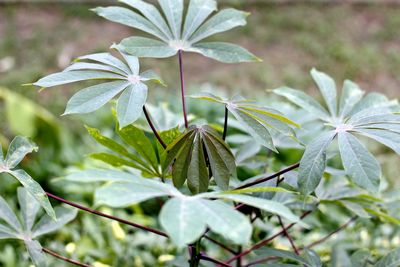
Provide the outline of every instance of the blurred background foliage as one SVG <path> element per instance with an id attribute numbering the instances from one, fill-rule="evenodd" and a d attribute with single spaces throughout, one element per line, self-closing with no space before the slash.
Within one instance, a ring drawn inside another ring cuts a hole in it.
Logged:
<path id="1" fill-rule="evenodd" d="M 231 96 L 239 92 L 246 97 L 255 98 L 264 103 L 274 104 L 273 97 L 265 91 L 284 85 L 305 90 L 312 94 L 317 93 L 308 72 L 315 67 L 333 76 L 338 83 L 347 78 L 357 82 L 364 90 L 382 92 L 392 99 L 400 96 L 400 5 L 377 0 L 365 4 L 356 3 L 328 4 L 315 1 L 287 1 L 272 1 L 243 1 L 227 0 L 222 3 L 251 12 L 247 26 L 217 37 L 220 41 L 233 41 L 242 45 L 264 60 L 262 63 L 233 65 L 226 65 L 195 55 L 184 55 L 189 92 L 211 91 L 219 95 Z M 56 1 L 41 3 L 0 3 L 0 143 L 5 147 L 14 136 L 19 134 L 31 137 L 40 147 L 39 153 L 32 154 L 24 160 L 23 167 L 46 188 L 72 200 L 92 205 L 93 186 L 77 186 L 66 184 L 57 178 L 68 171 L 86 166 L 103 166 L 100 162 L 90 159 L 87 154 L 101 151 L 85 131 L 84 124 L 101 129 L 107 135 L 112 136 L 115 125 L 108 105 L 98 113 L 83 116 L 61 117 L 67 99 L 74 91 L 73 85 L 60 90 L 48 90 L 39 92 L 32 87 L 21 86 L 49 73 L 65 68 L 75 57 L 90 53 L 106 51 L 111 44 L 136 33 L 133 29 L 109 22 L 97 17 L 89 9 L 98 5 L 93 3 L 69 3 Z M 95 262 L 93 266 L 165 266 L 173 259 L 179 263 L 179 254 L 162 238 L 81 213 L 78 219 L 59 232 L 41 242 L 61 254 L 87 262 Z M 330 266 L 346 266 L 351 253 L 361 248 L 369 250 L 375 255 L 381 255 L 391 248 L 400 246 L 399 227 L 394 224 L 383 224 L 375 219 L 360 219 L 353 227 L 316 249 Z M 153 68 L 168 84 L 168 88 L 152 88 L 149 99 L 152 104 L 160 104 L 171 111 L 153 112 L 165 116 L 159 120 L 179 121 L 172 112 L 180 112 L 177 94 L 179 83 L 177 58 L 163 60 L 147 59 L 142 61 L 143 69 Z M 389 151 L 371 144 L 384 168 L 385 180 L 383 188 L 386 192 L 384 198 L 389 200 L 393 214 L 400 211 L 398 196 L 400 183 L 399 158 Z M 315 240 L 339 226 L 349 214 L 340 208 L 331 206 L 328 210 L 322 210 L 308 220 L 319 233 L 301 231 L 299 227 L 292 231 L 295 239 L 305 243 Z M 296 162 L 301 157 L 301 151 L 287 148 L 274 158 L 264 150 L 257 159 L 244 160 L 241 177 L 257 174 L 250 167 L 260 168 L 257 164 L 260 160 L 267 162 L 266 171 L 275 171 L 283 165 Z M 156 215 L 159 209 L 159 202 L 151 201 L 125 210 L 102 210 L 146 225 L 157 226 Z M 0 241 L 0 266 L 10 267 L 31 265 L 21 243 L 6 241 Z M 189 99 L 190 113 L 214 123 L 220 123 L 223 116 L 223 108 Z M 15 191 L 18 183 L 3 174 L 1 178 L 0 194 L 12 203 L 16 203 Z M 290 249 L 287 240 L 282 238 L 273 243 L 274 247 Z M 213 245 L 206 243 L 211 256 L 220 256 L 221 251 Z M 49 259 L 50 266 L 68 266 L 61 262 Z M 241 155 L 252 154 L 251 144 L 247 144 L 250 148 Z M 275 229 L 264 229 L 268 232 Z"/>

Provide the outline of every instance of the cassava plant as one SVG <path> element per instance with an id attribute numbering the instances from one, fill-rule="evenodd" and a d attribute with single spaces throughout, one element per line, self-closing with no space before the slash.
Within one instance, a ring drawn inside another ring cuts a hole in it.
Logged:
<path id="1" fill-rule="evenodd" d="M 361 220 L 378 220 L 398 225 L 400 221 L 387 207 L 380 183 L 382 174 L 380 164 L 364 144 L 363 136 L 372 139 L 400 153 L 400 107 L 397 100 L 390 100 L 378 93 L 367 94 L 354 83 L 346 79 L 339 100 L 334 80 L 326 74 L 313 69 L 311 75 L 323 96 L 325 103 L 321 104 L 302 91 L 284 87 L 272 91 L 289 101 L 293 106 L 275 100 L 270 106 L 238 96 L 227 99 L 217 96 L 218 92 L 197 92 L 190 96 L 193 100 L 210 102 L 225 112 L 221 126 L 214 123 L 194 124 L 188 115 L 186 102 L 183 57 L 184 53 L 194 52 L 225 63 L 256 62 L 261 60 L 242 47 L 230 43 L 203 41 L 209 37 L 245 24 L 248 13 L 230 8 L 217 12 L 217 0 L 158 0 L 159 7 L 141 0 L 120 0 L 123 6 L 101 7 L 93 9 L 101 17 L 139 30 L 153 37 L 132 36 L 110 46 L 113 51 L 82 56 L 63 71 L 45 77 L 32 84 L 43 89 L 76 82 L 92 81 L 92 85 L 79 91 L 69 100 L 64 114 L 81 114 L 94 112 L 117 97 L 115 112 L 116 121 L 115 136 L 111 139 L 96 128 L 87 127 L 89 135 L 107 150 L 89 155 L 105 165 L 100 169 L 93 168 L 66 174 L 62 179 L 66 183 L 94 183 L 94 207 L 106 206 L 114 209 L 127 208 L 145 201 L 157 199 L 160 206 L 158 213 L 159 228 L 153 228 L 81 205 L 45 191 L 23 170 L 15 168 L 26 154 L 36 150 L 36 146 L 26 138 L 16 137 L 10 146 L 6 157 L 0 152 L 0 172 L 10 174 L 19 180 L 24 187 L 18 189 L 18 198 L 23 220 L 22 224 L 4 200 L 0 198 L 0 239 L 11 238 L 24 240 L 34 264 L 45 267 L 44 253 L 79 266 L 91 265 L 69 259 L 41 246 L 37 239 L 41 235 L 58 229 L 75 218 L 76 212 L 63 207 L 52 210 L 48 197 L 80 210 L 167 238 L 176 248 L 176 254 L 184 258 L 183 262 L 170 262 L 170 266 L 305 266 L 312 267 L 323 266 L 327 260 L 311 249 L 329 239 L 332 235 Z M 164 58 L 177 56 L 179 64 L 183 121 L 182 125 L 174 124 L 167 129 L 159 130 L 155 116 L 146 105 L 149 87 L 154 90 L 155 85 L 167 86 L 154 71 L 140 69 L 139 59 L 144 61 L 148 58 Z M 314 230 L 318 217 L 330 215 L 323 211 L 334 206 L 348 221 L 327 235 L 307 244 L 300 237 Z M 360 250 L 364 247 L 353 247 L 352 266 L 399 266 L 400 250 L 395 250 L 378 260 L 382 256 Z M 304 153 L 299 162 L 286 166 L 284 160 L 270 168 L 271 159 L 287 147 Z M 290 245 L 290 250 L 274 246 L 274 241 L 280 236 L 285 237 Z M 40 205 L 48 213 L 33 227 Z M 296 225 L 302 229 L 295 239 L 289 230 Z M 221 248 L 222 252 L 218 254 L 210 250 L 209 243 Z M 137 122 L 142 117 L 146 118 L 149 128 Z M 314 215 L 314 220 L 306 220 Z"/>

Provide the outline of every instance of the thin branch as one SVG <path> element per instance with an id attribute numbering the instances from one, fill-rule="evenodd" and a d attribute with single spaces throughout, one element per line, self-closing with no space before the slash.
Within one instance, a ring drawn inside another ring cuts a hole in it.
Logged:
<path id="1" fill-rule="evenodd" d="M 338 228 L 324 237 L 306 246 L 305 248 L 309 248 L 313 247 L 320 244 L 321 243 L 325 242 L 327 240 L 335 234 L 343 230 L 347 227 L 354 221 L 359 217 L 357 216 L 353 216 L 349 221 L 342 225 Z M 304 248 L 301 248 L 301 250 L 304 249 Z"/>
<path id="2" fill-rule="evenodd" d="M 259 242 L 250 248 L 251 249 L 246 250 L 239 254 L 233 257 L 224 263 L 228 264 L 252 252 L 253 251 L 258 249 L 273 241 L 276 238 L 285 233 L 285 229 L 286 231 L 292 228 L 296 223 L 292 223 L 279 232 L 268 238 Z M 312 211 L 306 211 L 300 218 L 302 219 L 309 215 Z"/>
<path id="3" fill-rule="evenodd" d="M 143 111 L 145 115 L 147 121 L 149 125 L 157 139 L 164 149 L 167 147 L 167 146 L 162 139 L 154 125 L 148 112 L 145 106 L 143 106 Z"/>
<path id="4" fill-rule="evenodd" d="M 240 189 L 246 188 L 271 180 L 282 175 L 299 167 L 300 165 L 300 163 L 296 163 L 296 164 L 290 166 L 278 172 L 264 178 L 261 178 L 254 181 L 235 188 L 235 190 Z"/>
<path id="5" fill-rule="evenodd" d="M 284 225 L 280 216 L 278 216 L 279 224 L 281 225 L 283 232 L 284 230 L 284 235 L 286 236 L 290 243 L 294 251 L 297 255 L 300 255 L 299 251 L 295 244 L 293 239 L 289 233 L 288 232 Z"/>
<path id="6" fill-rule="evenodd" d="M 228 125 L 228 119 L 229 115 L 227 107 L 225 105 L 225 112 L 224 125 L 223 136 L 223 140 L 225 140 L 227 135 Z"/>
<path id="7" fill-rule="evenodd" d="M 237 251 L 235 251 L 224 244 L 206 235 L 204 235 L 204 238 L 217 245 L 234 255 L 238 254 L 235 252 Z"/>
<path id="8" fill-rule="evenodd" d="M 52 250 L 46 248 L 42 248 L 42 250 L 43 252 L 52 256 L 63 261 L 73 264 L 77 266 L 86 267 L 90 267 L 92 266 L 70 259 L 69 259 L 63 256 L 56 253 L 57 252 L 51 251 Z"/>
<path id="9" fill-rule="evenodd" d="M 218 260 L 210 257 L 203 254 L 201 254 L 200 257 L 200 259 L 206 261 L 214 263 L 218 265 L 218 266 L 231 267 L 232 267 L 232 266 L 228 264 Z"/>
<path id="10" fill-rule="evenodd" d="M 96 215 L 110 219 L 121 223 L 124 224 L 156 234 L 161 236 L 168 237 L 167 234 L 156 229 L 137 224 L 124 219 L 109 215 L 101 212 L 78 204 L 64 199 L 60 197 L 54 195 L 50 193 L 46 192 L 47 196 L 51 198 L 76 208 L 87 212 Z"/>
<path id="11" fill-rule="evenodd" d="M 180 72 L 181 90 L 182 106 L 184 119 L 185 127 L 187 128 L 189 127 L 188 123 L 186 107 L 185 92 L 185 82 L 184 78 L 183 59 L 183 54 L 182 50 L 179 50 L 178 52 L 179 64 Z"/>

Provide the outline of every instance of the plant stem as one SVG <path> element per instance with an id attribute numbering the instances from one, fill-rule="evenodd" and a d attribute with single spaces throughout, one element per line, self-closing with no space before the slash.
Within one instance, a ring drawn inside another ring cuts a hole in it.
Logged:
<path id="1" fill-rule="evenodd" d="M 168 146 L 166 145 L 157 131 L 152 121 L 151 122 L 151 118 L 145 106 L 143 106 L 143 111 L 145 115 L 147 121 L 149 125 L 157 139 L 164 149 Z"/>
<path id="2" fill-rule="evenodd" d="M 274 239 L 283 234 L 288 230 L 293 227 L 296 223 L 292 223 L 279 232 L 268 238 L 259 242 L 250 248 L 251 249 L 246 250 L 239 254 L 233 257 L 224 263 L 228 264 L 244 256 L 245 256 L 253 251 L 258 249 L 273 241 Z M 302 219 L 310 214 L 313 211 L 306 211 L 300 218 Z"/>
<path id="3" fill-rule="evenodd" d="M 200 248 L 201 243 L 201 237 L 200 239 L 196 241 L 195 246 L 191 246 L 190 253 L 191 251 L 190 267 L 198 267 L 200 263 L 201 257 L 200 258 L 201 252 L 200 253 L 201 247 Z"/>
<path id="4" fill-rule="evenodd" d="M 223 140 L 225 140 L 227 135 L 228 125 L 228 119 L 229 115 L 227 107 L 225 105 L 225 114 L 224 125 L 223 136 Z"/>
<path id="5" fill-rule="evenodd" d="M 295 244 L 293 239 L 286 229 L 280 216 L 278 216 L 278 219 L 283 231 L 284 231 L 284 235 L 286 236 L 290 243 L 294 251 L 297 255 L 300 255 L 299 251 Z"/>
<path id="6" fill-rule="evenodd" d="M 184 119 L 185 127 L 187 128 L 189 127 L 188 123 L 186 107 L 185 92 L 185 82 L 184 78 L 183 59 L 183 54 L 182 50 L 179 50 L 178 53 L 179 62 L 180 74 L 181 90 L 182 106 Z"/>
<path id="7" fill-rule="evenodd" d="M 310 248 L 320 244 L 321 243 L 322 243 L 331 237 L 335 234 L 343 230 L 347 227 L 354 221 L 359 217 L 357 216 L 353 216 L 349 221 L 342 225 L 338 228 L 330 233 L 324 237 L 306 246 L 306 248 Z M 303 249 L 305 248 L 300 248 Z"/>
<path id="8" fill-rule="evenodd" d="M 42 250 L 43 252 L 61 260 L 75 265 L 77 266 L 86 267 L 90 267 L 92 266 L 70 259 L 69 259 L 56 253 L 57 252 L 51 251 L 52 250 L 46 248 L 42 248 Z"/>
<path id="9" fill-rule="evenodd" d="M 206 261 L 211 262 L 217 264 L 217 266 L 229 267 L 233 267 L 232 266 L 216 259 L 212 258 L 202 254 L 201 256 L 200 254 L 200 259 Z"/>
<path id="10" fill-rule="evenodd" d="M 249 183 L 245 184 L 234 189 L 234 190 L 246 188 L 271 180 L 297 168 L 300 166 L 300 163 L 296 163 L 296 164 L 290 166 L 278 172 L 264 178 L 261 178 Z"/>
<path id="11" fill-rule="evenodd" d="M 238 254 L 235 252 L 237 251 L 235 251 L 224 244 L 206 235 L 204 235 L 204 238 L 217 245 L 234 255 Z"/>
<path id="12" fill-rule="evenodd" d="M 109 215 L 101 212 L 78 204 L 64 199 L 60 197 L 54 195 L 50 193 L 46 192 L 47 196 L 51 198 L 76 208 L 87 212 L 96 215 L 117 221 L 124 224 L 156 234 L 161 236 L 168 237 L 165 233 L 155 229 L 141 225 L 128 221 L 124 219 Z"/>
<path id="13" fill-rule="evenodd" d="M 236 261 L 236 267 L 242 267 L 242 258 L 238 258 Z M 239 246 L 238 253 L 236 254 L 240 254 L 243 250 L 242 246 Z"/>

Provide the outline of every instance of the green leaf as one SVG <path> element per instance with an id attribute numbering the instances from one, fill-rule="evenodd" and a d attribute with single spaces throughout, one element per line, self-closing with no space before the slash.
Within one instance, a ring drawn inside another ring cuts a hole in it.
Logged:
<path id="1" fill-rule="evenodd" d="M 126 8 L 113 6 L 111 7 L 99 7 L 92 10 L 100 16 L 108 20 L 128 26 L 142 31 L 150 34 L 159 38 L 163 40 L 169 39 L 152 23 L 142 16 Z"/>
<path id="2" fill-rule="evenodd" d="M 185 182 L 187 178 L 189 178 L 188 172 L 190 161 L 191 163 L 191 153 L 193 145 L 193 140 L 196 138 L 194 137 L 199 138 L 199 136 L 193 134 L 187 139 L 186 140 L 182 147 L 179 151 L 177 155 L 173 166 L 172 174 L 174 186 L 178 188 L 182 186 Z M 208 188 L 207 186 L 206 189 Z"/>
<path id="3" fill-rule="evenodd" d="M 256 193 L 267 192 L 271 192 L 288 193 L 295 194 L 298 192 L 288 190 L 281 187 L 260 186 L 259 186 L 257 187 L 253 187 L 240 189 L 230 190 L 222 192 L 224 194 L 237 194 Z"/>
<path id="4" fill-rule="evenodd" d="M 154 177 L 158 176 L 154 172 L 146 167 L 140 164 L 142 163 L 133 162 L 132 160 L 128 160 L 112 154 L 106 153 L 93 153 L 95 154 L 90 154 L 90 157 L 94 159 L 99 160 L 112 166 L 117 167 L 121 167 L 126 166 L 134 168 L 142 171 L 148 174 L 152 172 L 153 176 Z"/>
<path id="5" fill-rule="evenodd" d="M 48 215 L 53 219 L 55 220 L 56 219 L 54 211 L 51 205 L 45 192 L 37 182 L 28 174 L 23 170 L 19 169 L 21 170 L 18 170 L 8 171 L 8 173 L 18 180 L 24 187 L 39 203 L 45 210 Z"/>
<path id="6" fill-rule="evenodd" d="M 43 251 L 42 252 L 42 247 L 38 241 L 26 239 L 24 242 L 26 246 L 29 253 L 31 259 L 36 266 L 45 267 L 46 265 L 46 257 Z"/>
<path id="7" fill-rule="evenodd" d="M 0 196 L 0 219 L 4 221 L 18 233 L 21 232 L 23 228 L 22 227 L 19 220 L 18 219 L 10 207 L 4 199 Z"/>
<path id="8" fill-rule="evenodd" d="M 204 192 L 208 189 L 209 181 L 209 175 L 207 167 L 204 153 L 204 149 L 201 140 L 201 136 L 197 135 L 193 143 L 192 154 L 190 159 L 190 164 L 189 164 L 187 173 L 188 187 L 190 188 L 191 192 L 195 192 L 196 194 L 200 192 Z"/>
<path id="9" fill-rule="evenodd" d="M 324 120 L 325 121 L 329 121 L 330 116 L 324 108 L 316 101 L 311 97 L 304 93 L 304 92 L 285 87 L 284 87 L 273 90 L 275 94 L 282 96 L 286 98 L 293 103 L 312 114 L 320 119 Z"/>
<path id="10" fill-rule="evenodd" d="M 89 71 L 83 70 L 81 71 L 68 71 L 51 74 L 37 81 L 32 85 L 43 87 L 51 87 L 71 83 L 86 80 L 122 80 L 126 79 L 122 76 L 114 73 L 99 71 Z"/>
<path id="11" fill-rule="evenodd" d="M 20 238 L 19 234 L 10 228 L 4 225 L 0 224 L 0 240 L 5 239 L 18 239 Z"/>
<path id="12" fill-rule="evenodd" d="M 5 159 L 5 167 L 8 169 L 12 169 L 16 167 L 23 159 L 27 154 L 38 151 L 38 147 L 31 141 L 25 137 L 20 136 L 16 136 L 12 141 L 9 147 L 6 158 Z"/>
<path id="13" fill-rule="evenodd" d="M 300 190 L 304 195 L 308 195 L 314 191 L 320 182 L 326 167 L 326 150 L 332 141 L 336 134 L 336 132 L 330 131 L 331 132 L 324 133 L 315 140 L 314 140 L 307 146 L 305 151 L 300 162 L 298 183 Z"/>
<path id="14" fill-rule="evenodd" d="M 159 216 L 160 224 L 166 231 L 172 240 L 179 248 L 183 248 L 185 245 L 193 243 L 195 241 L 205 232 L 207 220 L 202 214 L 203 213 L 196 200 L 188 198 L 175 198 L 168 201 L 162 208 Z"/>
<path id="15" fill-rule="evenodd" d="M 231 8 L 229 8 L 219 12 L 203 24 L 193 35 L 189 40 L 191 43 L 195 43 L 199 41 L 217 33 L 224 32 L 236 27 L 242 26 L 246 25 L 246 19 L 249 14 L 248 13 Z"/>
<path id="16" fill-rule="evenodd" d="M 191 0 L 189 4 L 188 10 L 186 16 L 183 32 L 182 39 L 187 41 L 192 35 L 207 18 L 211 13 L 217 10 L 217 2 L 214 0 Z"/>
<path id="17" fill-rule="evenodd" d="M 347 116 L 352 110 L 357 103 L 361 100 L 365 92 L 360 89 L 358 85 L 348 80 L 347 79 L 344 83 L 340 101 L 339 110 L 339 115 L 343 118 Z"/>
<path id="18" fill-rule="evenodd" d="M 64 70 L 65 72 L 69 71 L 88 70 L 95 70 L 111 72 L 122 76 L 126 75 L 127 73 L 111 65 L 106 65 L 94 63 L 82 62 L 76 62 L 68 67 Z M 122 61 L 121 64 L 123 64 Z"/>
<path id="19" fill-rule="evenodd" d="M 40 209 L 40 205 L 39 204 L 34 197 L 30 194 L 28 192 L 25 188 L 21 187 L 19 187 L 17 192 L 18 196 L 18 200 L 23 218 L 25 229 L 29 231 L 31 230 L 34 223 L 37 215 Z"/>
<path id="20" fill-rule="evenodd" d="M 202 93 L 197 93 L 193 95 L 189 95 L 188 97 L 196 99 L 204 100 L 217 103 L 226 104 L 226 101 L 224 100 L 220 97 L 210 93 L 204 92 L 200 92 Z"/>
<path id="21" fill-rule="evenodd" d="M 133 123 L 139 118 L 142 113 L 142 110 L 147 98 L 148 89 L 146 85 L 142 83 L 138 83 L 129 86 L 121 95 L 118 100 L 117 105 L 117 116 L 121 129 L 128 125 Z"/>
<path id="22" fill-rule="evenodd" d="M 204 42 L 198 43 L 193 45 L 189 50 L 190 51 L 199 53 L 205 56 L 216 60 L 225 63 L 253 62 L 257 61 L 261 61 L 261 60 L 244 48 L 237 45 L 228 43 L 220 42 Z"/>
<path id="23" fill-rule="evenodd" d="M 121 49 L 128 53 L 138 57 L 166 58 L 177 54 L 177 50 L 171 47 L 165 43 L 154 39 L 142 37 L 129 37 L 122 40 L 121 43 L 116 46 Z"/>
<path id="24" fill-rule="evenodd" d="M 166 85 L 162 79 L 153 71 L 151 69 L 140 74 L 140 77 L 142 81 L 152 81 L 157 83 L 163 86 L 167 86 Z"/>
<path id="25" fill-rule="evenodd" d="M 296 222 L 301 223 L 299 217 L 294 214 L 291 210 L 284 205 L 278 202 L 270 200 L 264 199 L 259 198 L 246 195 L 230 194 L 226 194 L 216 194 L 215 197 L 219 198 L 232 200 L 238 202 L 243 203 L 250 206 L 258 208 L 263 210 L 280 216 L 292 222 Z"/>
<path id="26" fill-rule="evenodd" d="M 362 250 L 358 250 L 352 254 L 350 259 L 351 261 L 352 267 L 364 267 L 368 266 L 367 264 L 371 256 L 370 252 L 368 250 L 360 249 Z"/>
<path id="27" fill-rule="evenodd" d="M 126 148 L 112 139 L 105 136 L 101 134 L 100 130 L 86 126 L 85 126 L 88 132 L 97 142 L 110 150 L 127 157 L 131 156 L 130 155 L 130 154 Z"/>
<path id="28" fill-rule="evenodd" d="M 277 151 L 273 143 L 273 141 L 270 133 L 266 127 L 261 123 L 257 120 L 243 112 L 230 105 L 227 105 L 228 110 L 230 111 L 239 122 L 239 123 L 245 127 L 247 131 L 257 142 L 266 147 L 276 152 Z"/>
<path id="29" fill-rule="evenodd" d="M 112 82 L 104 83 L 85 88 L 76 93 L 72 98 L 68 101 L 66 109 L 63 115 L 72 114 L 83 114 L 92 112 L 102 107 L 127 87 L 129 86 L 129 83 L 125 81 L 114 81 Z"/>
<path id="30" fill-rule="evenodd" d="M 117 182 L 103 186 L 96 190 L 95 195 L 95 202 L 97 206 L 104 205 L 112 207 L 117 208 L 127 207 L 144 201 L 158 197 L 169 196 L 177 193 L 175 190 L 165 184 L 152 180 L 147 180 L 143 178 L 139 178 L 130 182 Z"/>
<path id="31" fill-rule="evenodd" d="M 83 171 L 75 172 L 67 175 L 63 178 L 68 181 L 85 183 L 102 182 L 130 182 L 139 179 L 135 174 L 120 171 L 108 170 L 85 170 Z"/>
<path id="32" fill-rule="evenodd" d="M 4 156 L 2 146 L 0 142 L 0 165 L 4 165 Z"/>
<path id="33" fill-rule="evenodd" d="M 366 129 L 356 128 L 356 132 L 373 139 L 385 145 L 390 148 L 398 154 L 400 155 L 400 132 L 398 133 L 396 132 L 392 132 L 388 130 L 372 129 Z"/>
<path id="34" fill-rule="evenodd" d="M 379 164 L 373 156 L 354 136 L 349 133 L 345 132 L 341 132 L 338 134 L 339 138 L 339 148 L 343 164 L 347 174 L 349 175 L 352 181 L 361 187 L 366 189 L 372 192 L 377 192 L 379 188 L 380 179 L 381 175 L 381 169 Z"/>
<path id="35" fill-rule="evenodd" d="M 183 0 L 160 0 L 158 1 L 165 15 L 168 22 L 170 28 L 173 34 L 174 38 L 179 39 L 181 38 L 181 31 L 183 16 L 183 8 L 184 10 Z"/>
<path id="36" fill-rule="evenodd" d="M 77 61 L 85 60 L 89 60 L 102 63 L 104 64 L 118 69 L 124 73 L 122 76 L 132 74 L 131 70 L 130 70 L 126 64 L 119 59 L 115 57 L 109 53 L 96 53 L 94 54 L 93 54 L 82 56 L 77 59 Z"/>
<path id="37" fill-rule="evenodd" d="M 322 72 L 317 71 L 316 69 L 312 69 L 311 71 L 311 75 L 318 86 L 324 98 L 330 112 L 332 116 L 336 116 L 337 114 L 337 97 L 336 86 L 335 82 L 331 77 L 326 74 Z"/>
<path id="38" fill-rule="evenodd" d="M 157 156 L 152 143 L 146 136 L 142 130 L 138 128 L 131 125 L 118 130 L 118 133 L 124 141 L 129 145 L 134 148 L 136 152 L 140 155 L 152 166 L 154 170 L 158 170 L 158 161 Z"/>
<path id="39" fill-rule="evenodd" d="M 322 263 L 320 258 L 318 254 L 314 251 L 310 249 L 306 248 L 305 248 L 302 254 L 302 255 L 309 263 L 309 267 L 322 267 Z"/>
<path id="40" fill-rule="evenodd" d="M 36 238 L 42 235 L 56 231 L 60 229 L 67 224 L 73 220 L 74 220 L 77 214 L 77 210 L 75 209 L 68 208 L 62 207 L 56 207 L 55 210 L 56 215 L 57 219 L 56 221 L 51 219 L 49 216 L 43 216 L 40 221 L 36 224 L 33 230 L 33 238 Z"/>
<path id="41" fill-rule="evenodd" d="M 399 266 L 400 262 L 400 249 L 395 249 L 390 252 L 385 256 L 378 261 L 374 266 L 375 267 L 395 267 Z"/>
<path id="42" fill-rule="evenodd" d="M 161 31 L 168 39 L 172 39 L 173 37 L 171 32 L 163 17 L 154 5 L 145 2 L 141 0 L 119 0 L 122 2 L 131 6 L 139 11 Z"/>
<path id="43" fill-rule="evenodd" d="M 256 251 L 256 253 L 264 258 L 269 257 L 276 257 L 284 259 L 289 259 L 308 266 L 309 264 L 309 262 L 307 260 L 300 256 L 290 251 L 283 250 L 279 249 L 269 248 L 263 247 Z"/>

